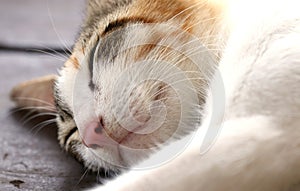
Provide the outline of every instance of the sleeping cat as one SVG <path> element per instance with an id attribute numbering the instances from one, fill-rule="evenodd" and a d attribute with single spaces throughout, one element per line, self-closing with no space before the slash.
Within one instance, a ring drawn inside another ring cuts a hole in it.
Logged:
<path id="1" fill-rule="evenodd" d="M 171 142 L 178 139 L 196 129 L 201 122 L 201 114 L 208 82 L 212 75 L 219 55 L 218 45 L 222 42 L 217 38 L 219 21 L 219 5 L 213 2 L 191 0 L 187 1 L 177 0 L 115 0 L 89 0 L 87 8 L 87 13 L 80 36 L 75 45 L 72 54 L 61 70 L 59 77 L 50 76 L 22 84 L 13 90 L 12 96 L 19 106 L 34 106 L 41 109 L 43 103 L 23 99 L 28 97 L 46 101 L 56 106 L 57 111 L 58 137 L 61 146 L 72 154 L 87 167 L 95 171 L 103 170 L 110 174 L 118 173 L 122 169 L 130 167 Z M 54 89 L 48 88 L 55 84 Z"/>
<path id="2" fill-rule="evenodd" d="M 210 44 L 214 44 L 219 52 L 214 53 L 216 59 L 220 53 L 221 58 L 212 80 L 210 75 L 215 66 L 207 64 L 210 58 L 214 59 L 214 55 L 208 56 L 195 68 L 184 68 L 191 63 L 187 61 L 182 65 L 176 60 L 181 71 L 192 71 L 197 73 L 196 82 L 192 76 L 187 77 L 191 83 L 182 84 L 179 89 L 186 85 L 194 89 L 191 94 L 196 92 L 196 96 L 190 97 L 185 102 L 192 111 L 183 115 L 182 120 L 195 119 L 189 125 L 196 126 L 192 128 L 184 126 L 189 131 L 194 128 L 198 130 L 196 135 L 185 151 L 169 162 L 156 168 L 138 171 L 133 170 L 94 190 L 212 190 L 240 190 L 247 191 L 284 190 L 297 189 L 296 185 L 300 183 L 300 131 L 298 130 L 300 122 L 300 92 L 297 87 L 300 81 L 300 14 L 298 10 L 299 4 L 296 0 L 281 1 L 262 1 L 254 0 L 250 2 L 245 0 L 229 1 L 219 4 L 209 1 L 200 2 L 195 12 L 207 22 L 207 18 L 216 19 L 201 32 L 194 34 L 201 39 L 201 34 L 216 38 L 200 42 L 211 50 Z M 60 132 L 63 128 L 62 124 L 65 120 L 65 127 L 81 123 L 76 121 L 70 121 L 74 114 L 65 101 L 66 97 L 62 97 L 63 91 L 68 91 L 63 95 L 70 94 L 74 91 L 67 88 L 66 82 L 74 81 L 71 76 L 77 65 L 83 72 L 77 77 L 78 83 L 74 82 L 71 87 L 87 92 L 83 87 L 88 87 L 94 90 L 105 90 L 98 84 L 109 84 L 108 74 L 113 80 L 118 71 L 110 71 L 111 66 L 117 62 L 104 63 L 100 66 L 108 69 L 104 71 L 95 68 L 96 59 L 92 59 L 93 67 L 86 63 L 90 58 L 71 57 L 56 85 L 56 97 L 58 105 Z M 115 144 L 117 137 L 111 139 L 103 138 L 103 132 L 107 123 L 103 115 L 95 125 L 79 127 L 71 137 L 79 142 L 71 146 L 87 165 L 92 167 L 100 163 L 88 162 L 89 158 L 84 158 L 83 149 L 89 150 L 105 148 L 100 142 L 110 146 Z M 139 148 L 139 144 L 151 151 L 137 156 L 133 155 L 133 163 L 129 162 L 121 164 L 114 161 L 114 151 L 111 156 L 104 156 L 106 160 L 111 157 L 112 166 L 101 160 L 101 167 L 116 170 L 114 165 L 118 166 L 128 166 L 147 157 L 154 150 L 147 144 L 153 140 L 160 147 L 162 142 L 168 143 L 165 138 L 155 139 L 161 134 L 170 137 L 171 131 L 163 131 L 159 128 L 160 132 L 153 137 L 149 136 L 141 138 L 133 137 L 129 138 L 138 145 L 127 143 L 126 147 Z M 130 97 L 144 98 L 149 96 L 142 91 L 146 89 L 155 92 L 161 92 L 161 87 L 151 81 L 131 92 Z M 222 130 L 214 143 L 207 152 L 201 152 L 201 147 L 207 143 L 205 137 L 210 128 L 221 128 Z M 80 114 L 85 115 L 83 101 L 92 98 L 87 95 L 78 96 L 82 99 L 78 107 L 74 97 L 67 97 L 69 104 L 77 106 Z M 132 51 L 140 53 L 133 60 L 138 63 L 139 58 L 145 59 L 152 55 L 149 49 L 136 49 Z M 165 154 L 167 146 L 150 156 L 145 163 Z M 96 131 L 100 131 L 100 136 L 95 135 L 89 136 L 85 129 L 90 126 Z M 16 88 L 14 95 L 22 95 L 23 90 L 34 82 Z M 85 48 L 80 51 L 87 52 L 106 52 L 98 45 L 95 51 Z M 169 108 L 182 112 L 180 108 L 164 102 L 167 112 Z M 175 95 L 172 90 L 161 96 L 167 100 Z M 84 81 L 87 74 L 91 76 L 103 74 L 106 78 L 90 78 Z M 215 108 L 215 104 L 225 98 L 225 107 L 222 113 L 222 104 Z M 194 42 L 190 38 L 186 38 L 184 43 L 181 38 L 176 39 L 182 44 Z M 215 14 L 203 17 L 207 10 L 216 10 Z M 219 38 L 227 39 L 223 50 Z M 167 54 L 164 50 L 154 48 L 156 53 Z M 139 67 L 148 69 L 149 63 L 142 63 Z M 178 30 L 170 29 L 169 34 L 178 34 Z M 203 114 L 202 120 L 194 116 L 193 112 L 199 115 Z M 186 132 L 180 130 L 177 136 L 183 136 Z M 138 7 L 150 10 L 151 5 Z M 219 91 L 223 83 L 226 92 Z M 98 95 L 102 101 L 108 99 L 104 96 Z M 167 121 L 177 118 L 166 116 Z M 169 63 L 174 64 L 173 60 L 166 58 Z M 161 69 L 163 62 L 155 66 Z M 137 38 L 146 34 L 142 35 L 137 30 Z M 203 93 L 207 93 L 205 104 Z M 122 156 L 122 162 L 126 161 L 126 156 Z M 173 35 L 167 35 L 161 38 L 165 39 Z M 210 89 L 205 83 L 210 81 Z M 173 144 L 180 141 L 172 139 Z M 37 82 L 41 84 L 49 79 Z M 124 88 L 116 86 L 124 92 Z M 165 128 L 177 126 L 165 126 L 161 126 Z M 127 6 L 126 14 L 130 13 Z M 93 39 L 88 34 L 84 36 Z M 125 56 L 131 53 L 125 51 Z M 186 3 L 187 7 L 194 7 Z M 105 8 L 109 12 L 112 8 Z M 202 69 L 202 65 L 209 68 Z M 165 110 L 158 110 L 159 114 Z M 201 121 L 201 128 L 197 128 Z M 123 26 L 115 24 L 118 28 Z M 128 61 L 133 61 L 131 56 Z M 96 157 L 95 162 L 100 159 Z M 101 79 L 106 81 L 101 83 Z"/>

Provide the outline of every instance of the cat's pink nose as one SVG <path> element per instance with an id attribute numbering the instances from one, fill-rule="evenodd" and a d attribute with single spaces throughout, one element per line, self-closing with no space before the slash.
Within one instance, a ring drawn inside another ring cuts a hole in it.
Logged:
<path id="1" fill-rule="evenodd" d="M 91 148 L 96 148 L 101 147 L 105 145 L 109 145 L 114 144 L 114 141 L 106 135 L 106 134 L 104 130 L 104 126 L 102 118 L 100 118 L 99 121 L 94 121 L 90 123 L 85 127 L 82 138 L 83 140 L 83 144 L 88 147 Z"/>

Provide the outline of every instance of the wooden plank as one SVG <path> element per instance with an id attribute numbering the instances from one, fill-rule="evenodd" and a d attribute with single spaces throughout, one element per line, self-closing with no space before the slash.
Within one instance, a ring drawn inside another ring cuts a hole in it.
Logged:
<path id="1" fill-rule="evenodd" d="M 80 181 L 84 171 L 81 164 L 77 163 L 74 159 L 62 151 L 56 139 L 56 126 L 52 125 L 39 130 L 38 127 L 33 127 L 47 118 L 35 119 L 24 124 L 24 121 L 27 119 L 24 114 L 10 112 L 13 107 L 13 103 L 9 99 L 9 91 L 17 83 L 36 77 L 47 74 L 55 73 L 57 69 L 61 66 L 63 62 L 51 57 L 32 54 L 4 54 L 0 52 L 0 121 L 0 185 L 0 191 L 23 190 L 78 190 L 89 187 L 96 182 L 96 175 L 88 175 Z"/>
<path id="2" fill-rule="evenodd" d="M 0 24 L 1 28 L 0 33 L 0 45 L 16 46 L 23 47 L 29 46 L 42 47 L 64 47 L 65 43 L 69 47 L 73 44 L 75 37 L 79 30 L 79 27 L 81 23 L 84 10 L 84 0 L 40 0 L 1 0 L 0 13 Z"/>

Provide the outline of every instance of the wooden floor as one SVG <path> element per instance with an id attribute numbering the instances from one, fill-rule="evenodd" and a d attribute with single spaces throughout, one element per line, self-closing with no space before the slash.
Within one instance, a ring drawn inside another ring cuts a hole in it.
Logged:
<path id="1" fill-rule="evenodd" d="M 56 49 L 58 50 L 67 47 L 71 47 L 77 34 L 83 13 L 84 4 L 82 0 L 11 0 L 1 0 L 0 9 L 0 120 L 0 191 L 23 190 L 81 190 L 92 186 L 96 181 L 95 175 L 83 175 L 85 171 L 79 163 L 62 151 L 56 139 L 56 126 L 54 125 L 41 128 L 38 124 L 45 119 L 33 119 L 29 121 L 26 112 L 16 112 L 12 110 L 14 106 L 9 97 L 9 93 L 12 87 L 18 83 L 29 79 L 47 74 L 56 73 L 57 69 L 62 66 L 64 58 L 60 54 L 51 55 L 44 53 L 38 50 Z"/>

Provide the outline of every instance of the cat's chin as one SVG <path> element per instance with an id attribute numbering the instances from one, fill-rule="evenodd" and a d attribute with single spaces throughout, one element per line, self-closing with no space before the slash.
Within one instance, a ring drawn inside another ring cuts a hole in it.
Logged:
<path id="1" fill-rule="evenodd" d="M 89 169 L 96 172 L 101 168 L 110 170 L 115 171 L 120 171 L 124 166 L 121 157 L 120 158 L 118 147 L 113 147 L 99 148 L 95 149 L 89 148 L 83 145 L 81 145 L 77 147 L 77 152 L 81 155 L 84 165 L 85 166 Z"/>
<path id="2" fill-rule="evenodd" d="M 138 164 L 148 158 L 149 158 L 150 155 L 155 152 L 155 150 L 154 148 L 150 149 L 138 149 L 130 148 L 126 146 L 122 145 L 119 146 L 119 151 L 121 158 L 122 156 L 122 161 L 126 164 L 126 168 L 129 168 Z"/>
<path id="3" fill-rule="evenodd" d="M 102 147 L 94 148 L 89 148 L 82 144 L 79 144 L 76 149 L 77 153 L 81 156 L 82 161 L 85 167 L 86 167 L 92 171 L 97 172 L 101 169 L 104 169 L 108 171 L 113 171 L 117 174 L 128 169 L 142 161 L 148 158 L 150 154 L 154 152 L 154 149 L 135 149 L 125 146 L 121 144 L 117 145 L 109 145 L 111 146 L 106 145 Z"/>

